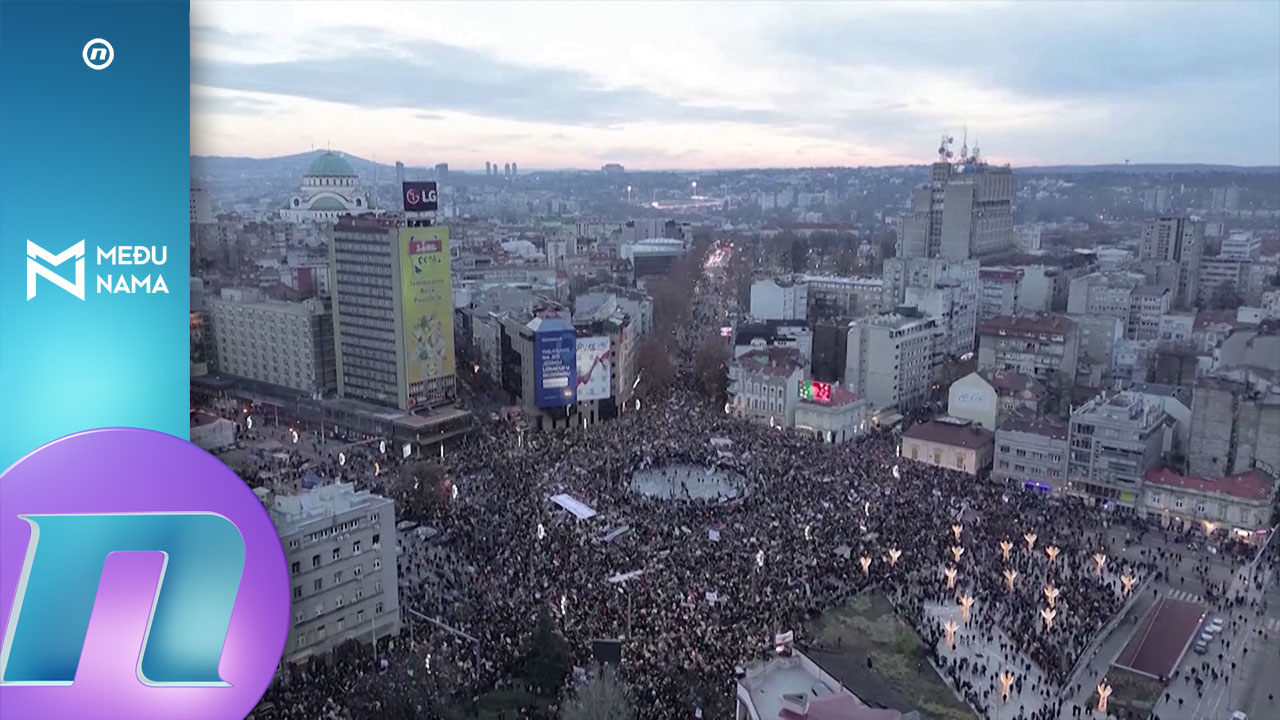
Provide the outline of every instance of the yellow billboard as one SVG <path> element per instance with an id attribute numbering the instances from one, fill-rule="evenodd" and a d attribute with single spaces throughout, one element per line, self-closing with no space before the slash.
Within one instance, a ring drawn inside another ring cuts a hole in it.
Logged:
<path id="1" fill-rule="evenodd" d="M 406 346 L 406 375 L 411 395 L 415 393 L 415 386 L 434 378 L 454 375 L 455 369 L 452 298 L 447 226 L 409 227 L 399 229 L 403 328 Z"/>

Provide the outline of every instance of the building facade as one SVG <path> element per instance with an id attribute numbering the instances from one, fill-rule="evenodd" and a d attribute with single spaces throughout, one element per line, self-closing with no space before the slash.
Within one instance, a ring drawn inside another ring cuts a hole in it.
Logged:
<path id="1" fill-rule="evenodd" d="M 753 282 L 750 294 L 750 315 L 754 320 L 803 320 L 807 317 L 808 297 L 807 283 L 791 278 L 769 278 Z"/>
<path id="2" fill-rule="evenodd" d="M 1024 487 L 1049 492 L 1058 492 L 1065 489 L 1068 477 L 1069 429 L 1068 424 L 1038 419 L 1011 419 L 1003 422 L 995 434 L 995 456 L 993 477 L 1019 484 Z"/>
<path id="3" fill-rule="evenodd" d="M 806 376 L 806 366 L 796 351 L 788 349 L 753 350 L 729 364 L 729 408 L 735 414 L 773 427 L 794 428 L 796 411 L 800 396 L 800 385 Z"/>
<path id="4" fill-rule="evenodd" d="M 882 312 L 884 297 L 884 280 L 878 277 L 845 277 L 829 275 L 805 275 L 802 280 L 808 289 L 808 318 L 812 320 L 829 319 L 848 319 Z"/>
<path id="5" fill-rule="evenodd" d="M 1146 474 L 1141 507 L 1150 518 L 1157 519 L 1167 526 L 1189 529 L 1195 527 L 1209 535 L 1220 532 L 1240 541 L 1262 543 L 1269 531 L 1276 494 L 1276 481 L 1270 473 L 1257 469 L 1213 479 L 1180 475 L 1167 469 L 1151 470 Z"/>
<path id="6" fill-rule="evenodd" d="M 1015 246 L 1012 204 L 1014 189 L 1013 175 L 1009 168 L 991 166 L 978 159 L 976 155 L 963 157 L 956 164 L 945 158 L 931 165 L 930 181 L 913 193 L 910 212 L 901 217 L 898 224 L 897 256 L 902 258 L 923 257 L 940 257 L 952 259 L 976 258 L 1011 251 Z"/>
<path id="7" fill-rule="evenodd" d="M 299 302 L 288 302 L 265 299 L 260 290 L 249 288 L 229 288 L 223 290 L 220 297 L 207 299 L 208 315 L 211 319 L 220 372 L 238 377 L 286 388 L 310 395 L 326 395 L 336 390 L 336 364 L 334 352 L 332 315 L 321 300 L 313 298 Z"/>
<path id="8" fill-rule="evenodd" d="M 397 577 L 395 512 L 393 500 L 355 489 L 350 483 L 336 483 L 289 496 L 271 496 L 260 490 L 282 542 L 290 570 L 293 621 L 283 657 L 290 662 L 325 653 L 353 638 L 365 642 L 400 633 L 401 623 Z"/>
<path id="9" fill-rule="evenodd" d="M 1198 297 L 1200 282 L 1200 265 L 1203 253 L 1204 225 L 1202 221 L 1176 216 L 1161 216 L 1155 220 L 1145 223 L 1139 245 L 1139 259 L 1177 263 L 1178 267 L 1178 285 L 1173 298 L 1176 307 L 1183 309 L 1194 306 Z"/>
<path id="10" fill-rule="evenodd" d="M 939 467 L 977 475 L 990 470 L 994 456 L 994 433 L 967 420 L 945 417 L 913 425 L 904 432 L 902 438 L 901 457 Z"/>
<path id="11" fill-rule="evenodd" d="M 1020 302 L 1019 295 L 1023 279 L 1023 270 L 1019 268 L 1004 268 L 990 267 L 981 269 L 979 273 L 980 289 L 980 299 L 979 318 L 984 320 L 995 317 L 1016 315 L 1021 311 L 1024 305 Z"/>
<path id="12" fill-rule="evenodd" d="M 830 385 L 830 399 L 824 400 L 802 397 L 797 404 L 794 419 L 794 428 L 802 432 L 808 432 L 828 443 L 843 443 L 861 436 L 871 429 L 871 404 L 865 399 L 838 385 Z"/>
<path id="13" fill-rule="evenodd" d="M 1113 396 L 1100 395 L 1074 411 L 1070 419 L 1068 480 L 1070 492 L 1099 501 L 1114 501 L 1131 507 L 1137 504 L 1144 474 L 1160 464 L 1168 418 L 1159 406 L 1131 393 L 1121 393 Z"/>
<path id="14" fill-rule="evenodd" d="M 1075 380 L 1079 343 L 1076 324 L 1064 315 L 1040 315 L 992 318 L 979 324 L 978 369 L 985 370 L 1013 371 L 1036 378 L 1052 390 L 1073 386 Z"/>
<path id="15" fill-rule="evenodd" d="M 868 399 L 874 409 L 895 408 L 902 410 L 916 407 L 928 400 L 931 390 L 940 322 L 936 318 L 889 313 L 857 319 L 849 325 L 844 385 L 852 392 Z"/>
<path id="16" fill-rule="evenodd" d="M 337 364 L 338 393 L 342 397 L 405 410 L 423 406 L 439 406 L 451 403 L 456 397 L 456 376 L 451 373 L 427 379 L 418 386 L 410 387 L 408 369 L 408 342 L 404 321 L 400 224 L 395 220 L 371 217 L 343 217 L 336 222 L 330 247 L 330 287 L 332 296 Z M 452 338 L 452 317 L 436 319 L 448 325 L 448 334 Z"/>

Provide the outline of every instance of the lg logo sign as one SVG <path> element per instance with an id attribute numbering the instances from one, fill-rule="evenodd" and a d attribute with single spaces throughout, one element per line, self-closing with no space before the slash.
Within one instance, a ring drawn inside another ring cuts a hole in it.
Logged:
<path id="1" fill-rule="evenodd" d="M 104 39 L 96 38 L 87 42 L 82 51 L 82 59 L 91 70 L 102 70 L 108 67 L 114 61 L 114 50 L 111 44 Z"/>

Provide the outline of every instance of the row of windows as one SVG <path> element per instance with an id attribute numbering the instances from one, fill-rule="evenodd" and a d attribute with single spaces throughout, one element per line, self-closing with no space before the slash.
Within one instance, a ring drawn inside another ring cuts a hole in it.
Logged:
<path id="1" fill-rule="evenodd" d="M 295 649 L 301 649 L 308 646 L 308 640 L 312 643 L 319 643 L 324 641 L 328 638 L 327 624 L 323 624 L 310 631 L 299 630 L 295 638 Z M 342 634 L 346 628 L 345 624 L 346 616 L 339 616 L 334 622 L 336 633 Z M 356 612 L 355 621 L 360 626 L 365 620 L 365 610 L 361 609 Z M 375 615 L 384 613 L 384 605 L 380 600 L 375 606 L 374 611 Z M 300 624 L 304 619 L 300 612 L 296 617 Z"/>

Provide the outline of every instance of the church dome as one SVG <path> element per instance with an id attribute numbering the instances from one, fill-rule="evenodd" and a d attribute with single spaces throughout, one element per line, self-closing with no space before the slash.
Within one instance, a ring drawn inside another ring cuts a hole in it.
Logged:
<path id="1" fill-rule="evenodd" d="M 341 156 L 332 152 L 325 152 L 314 159 L 307 172 L 306 176 L 347 177 L 355 177 L 356 173 L 348 161 Z"/>
<path id="2" fill-rule="evenodd" d="M 316 211 L 339 211 L 346 212 L 348 209 L 342 202 L 332 197 L 322 197 L 317 199 L 310 205 L 309 209 Z"/>

